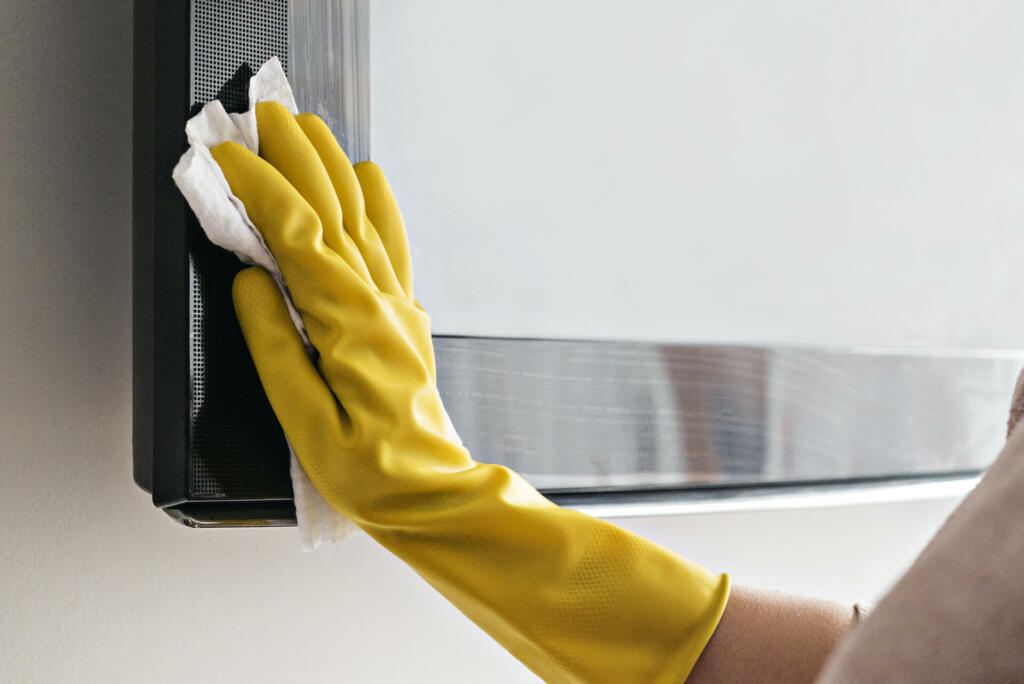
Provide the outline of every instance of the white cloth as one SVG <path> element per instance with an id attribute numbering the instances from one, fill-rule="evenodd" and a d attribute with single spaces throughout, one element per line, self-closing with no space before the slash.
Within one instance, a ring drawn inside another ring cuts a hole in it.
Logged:
<path id="1" fill-rule="evenodd" d="M 243 262 L 260 265 L 272 274 L 284 294 L 293 320 L 307 346 L 311 350 L 304 327 L 287 291 L 278 266 L 258 231 L 250 220 L 241 201 L 233 195 L 220 168 L 211 156 L 210 148 L 224 141 L 234 141 L 257 153 L 259 148 L 254 106 L 260 101 L 278 101 L 293 113 L 298 113 L 293 94 L 279 60 L 275 57 L 267 61 L 252 78 L 249 85 L 249 111 L 241 114 L 228 114 L 219 101 L 213 100 L 186 124 L 186 133 L 189 147 L 173 170 L 173 178 L 211 241 L 235 253 Z M 339 541 L 359 530 L 354 524 L 328 504 L 318 492 L 304 471 L 289 443 L 292 479 L 298 526 L 302 547 L 309 552 L 325 543 Z M 457 438 L 448 420 L 450 436 Z"/>

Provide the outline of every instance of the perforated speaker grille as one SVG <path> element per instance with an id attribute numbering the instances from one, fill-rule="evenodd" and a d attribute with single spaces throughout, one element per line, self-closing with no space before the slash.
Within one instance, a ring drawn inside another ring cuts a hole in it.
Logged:
<path id="1" fill-rule="evenodd" d="M 188 497 L 195 499 L 278 499 L 291 497 L 287 444 L 263 392 L 234 315 L 231 294 L 232 279 L 242 266 L 235 256 L 209 242 L 193 216 L 188 217 L 190 330 L 190 384 L 191 392 L 188 476 Z M 248 108 L 247 86 L 253 70 L 273 55 L 279 57 L 287 70 L 288 40 L 288 0 L 194 0 L 192 4 L 191 102 L 193 109 L 212 99 L 219 99 L 228 111 L 240 112 Z"/>
<path id="2" fill-rule="evenodd" d="M 288 66 L 288 0 L 194 0 L 192 15 L 192 68 L 191 91 L 193 103 L 204 103 L 215 98 L 220 99 L 228 111 L 244 111 L 247 107 L 247 93 L 248 77 L 238 78 L 239 70 L 255 69 L 272 56 L 279 56 L 287 74 Z"/>

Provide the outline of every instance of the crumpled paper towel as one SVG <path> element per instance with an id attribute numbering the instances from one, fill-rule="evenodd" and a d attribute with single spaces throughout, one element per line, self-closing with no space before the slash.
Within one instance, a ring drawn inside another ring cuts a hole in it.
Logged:
<path id="1" fill-rule="evenodd" d="M 294 114 L 298 113 L 293 93 L 277 56 L 265 63 L 251 79 L 249 86 L 249 111 L 239 114 L 228 114 L 218 100 L 207 103 L 200 112 L 186 123 L 186 133 L 189 146 L 172 172 L 174 180 L 212 242 L 235 253 L 244 262 L 261 266 L 272 274 L 285 296 L 291 316 L 308 349 L 312 350 L 302 322 L 291 300 L 277 264 L 258 231 L 250 220 L 241 201 L 232 194 L 226 179 L 211 155 L 210 148 L 224 141 L 234 141 L 257 153 L 259 148 L 254 106 L 260 101 L 278 101 Z M 289 443 L 291 473 L 299 532 L 303 550 L 312 551 L 326 543 L 340 541 L 360 530 L 353 523 L 327 503 L 315 488 L 303 469 Z M 446 414 L 449 437 L 461 443 Z"/>

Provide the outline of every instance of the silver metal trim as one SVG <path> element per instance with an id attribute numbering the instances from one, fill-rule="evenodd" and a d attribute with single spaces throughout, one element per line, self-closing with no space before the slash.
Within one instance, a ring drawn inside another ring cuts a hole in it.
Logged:
<path id="1" fill-rule="evenodd" d="M 654 343 L 435 337 L 439 387 L 454 424 L 476 460 L 505 463 L 548 494 L 630 492 L 642 503 L 646 492 L 716 490 L 762 486 L 808 487 L 826 483 L 976 475 L 993 460 L 1003 445 L 1007 410 L 1017 372 L 1024 363 L 1024 352 L 855 349 L 675 345 Z M 692 493 L 675 496 L 684 509 L 693 510 Z"/>
<path id="2" fill-rule="evenodd" d="M 289 10 L 290 80 L 300 111 L 316 113 L 328 124 L 353 163 L 370 159 L 369 0 L 291 0 Z"/>

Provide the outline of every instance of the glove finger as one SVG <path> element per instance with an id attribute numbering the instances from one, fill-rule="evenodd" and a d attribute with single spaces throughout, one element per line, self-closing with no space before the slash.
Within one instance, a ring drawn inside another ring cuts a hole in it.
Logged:
<path id="1" fill-rule="evenodd" d="M 372 162 L 360 162 L 353 167 L 363 194 L 367 216 L 375 228 L 389 257 L 393 269 L 408 299 L 415 303 L 412 263 L 407 235 L 402 216 L 385 174 L 378 165 Z"/>
<path id="2" fill-rule="evenodd" d="M 232 191 L 243 203 L 249 216 L 264 238 L 280 268 L 312 341 L 321 354 L 327 354 L 345 335 L 345 322 L 375 316 L 379 310 L 377 294 L 339 255 L 324 244 L 318 217 L 310 206 L 284 177 L 266 161 L 236 143 L 228 142 L 212 148 L 210 152 L 222 169 Z"/>
<path id="3" fill-rule="evenodd" d="M 259 102 L 255 107 L 259 137 L 259 154 L 278 170 L 298 191 L 319 217 L 325 244 L 341 256 L 366 283 L 373 283 L 373 279 L 354 241 L 343 229 L 343 213 L 330 178 L 317 152 L 310 143 L 290 112 L 278 102 Z"/>
<path id="4" fill-rule="evenodd" d="M 265 392 L 278 419 L 302 466 L 320 491 L 334 474 L 326 475 L 330 465 L 323 463 L 325 456 L 332 453 L 338 444 L 343 444 L 350 431 L 348 418 L 306 353 L 304 345 L 292 322 L 280 291 L 269 273 L 257 266 L 240 271 L 235 278 L 232 291 L 236 315 Z"/>
<path id="5" fill-rule="evenodd" d="M 329 176 L 341 206 L 344 230 L 350 235 L 357 246 L 375 282 L 382 292 L 396 296 L 404 296 L 404 290 L 395 273 L 387 251 L 373 224 L 367 216 L 362 192 L 356 175 L 349 160 L 326 124 L 318 117 L 312 114 L 298 114 L 295 120 L 318 154 Z"/>

